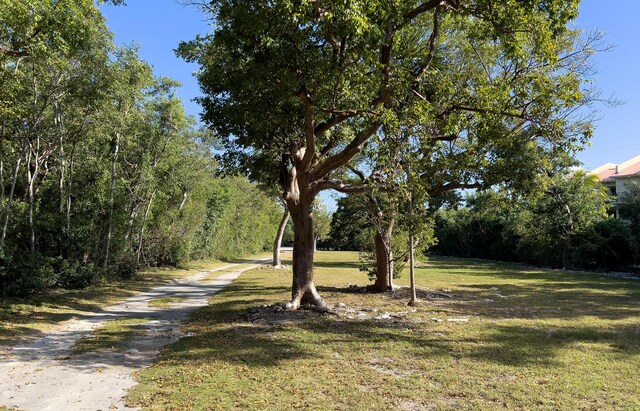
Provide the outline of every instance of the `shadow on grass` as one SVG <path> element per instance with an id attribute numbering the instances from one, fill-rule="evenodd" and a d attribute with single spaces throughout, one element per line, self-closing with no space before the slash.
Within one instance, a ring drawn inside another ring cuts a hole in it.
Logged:
<path id="1" fill-rule="evenodd" d="M 435 259 L 430 266 L 472 279 L 478 277 L 478 283 L 464 284 L 459 291 L 454 291 L 454 298 L 438 299 L 457 314 L 476 317 L 469 325 L 460 324 L 456 330 L 432 322 L 351 320 L 316 314 L 289 325 L 246 321 L 242 315 L 252 308 L 262 304 L 270 304 L 288 294 L 287 286 L 262 286 L 261 280 L 244 280 L 225 290 L 233 300 L 213 301 L 211 305 L 193 315 L 189 327 L 196 335 L 174 344 L 164 355 L 174 361 L 196 362 L 214 360 L 256 367 L 279 367 L 286 361 L 304 358 L 320 358 L 328 352 L 346 352 L 356 349 L 387 344 L 399 344 L 415 356 L 467 359 L 516 367 L 534 365 L 549 366 L 562 365 L 557 355 L 565 349 L 591 350 L 606 350 L 609 355 L 631 358 L 640 354 L 640 324 L 608 322 L 589 325 L 580 317 L 597 317 L 606 320 L 623 320 L 640 316 L 640 282 L 607 278 L 598 275 L 540 271 L 516 265 L 498 263 L 446 261 Z M 337 286 L 318 286 L 320 293 L 334 293 L 339 300 L 340 295 L 353 294 L 350 289 Z M 539 320 L 526 325 L 492 321 L 515 318 Z M 318 263 L 317 266 L 354 268 L 356 263 Z M 361 302 L 366 305 L 369 299 L 389 298 L 367 294 Z M 429 306 L 429 311 L 436 312 L 440 306 Z M 478 324 L 477 319 L 489 320 Z M 454 276 L 450 284 L 457 284 Z"/>
<path id="2" fill-rule="evenodd" d="M 506 285 L 502 283 L 494 284 L 469 284 L 459 298 L 465 301 L 461 304 L 454 300 L 453 305 L 471 314 L 476 314 L 493 319 L 515 318 L 538 319 L 568 319 L 582 317 L 594 317 L 611 320 L 622 320 L 628 318 L 640 317 L 640 294 L 632 288 L 622 287 L 615 287 L 591 288 L 588 283 L 568 284 L 557 284 L 549 283 L 542 286 L 528 285 Z"/>
<path id="3" fill-rule="evenodd" d="M 458 359 L 470 358 L 492 363 L 513 366 L 526 366 L 532 364 L 549 366 L 559 364 L 556 358 L 558 352 L 568 347 L 585 344 L 605 344 L 617 355 L 631 358 L 640 354 L 640 325 L 621 325 L 609 328 L 589 327 L 556 327 L 542 328 L 517 325 L 498 325 L 482 331 L 477 330 L 464 337 L 449 337 L 445 334 L 425 332 L 418 334 L 397 331 L 410 328 L 412 323 L 391 323 L 368 321 L 356 323 L 349 321 L 335 321 L 330 323 L 324 322 L 311 322 L 303 326 L 307 331 L 340 337 L 322 341 L 325 344 L 341 343 L 347 341 L 351 344 L 358 345 L 374 343 L 400 343 L 413 348 L 415 356 L 450 357 Z"/>
<path id="4" fill-rule="evenodd" d="M 279 367 L 297 359 L 320 358 L 332 352 L 351 352 L 355 349 L 369 350 L 382 345 L 399 345 L 409 356 L 451 359 L 468 359 L 514 367 L 563 365 L 556 357 L 563 349 L 581 346 L 586 350 L 590 344 L 605 345 L 612 355 L 632 358 L 640 354 L 640 326 L 627 324 L 610 327 L 568 326 L 552 326 L 492 325 L 471 330 L 463 337 L 446 332 L 433 332 L 429 325 L 425 326 L 408 321 L 358 321 L 337 319 L 326 315 L 316 314 L 292 325 L 280 326 L 240 320 L 237 315 L 248 307 L 246 302 L 232 301 L 212 305 L 192 318 L 191 329 L 200 329 L 196 336 L 183 339 L 175 344 L 163 354 L 166 360 L 183 364 L 216 361 L 251 367 Z"/>
<path id="5" fill-rule="evenodd" d="M 254 264 L 258 261 L 267 261 L 266 257 L 264 258 L 235 258 L 221 259 L 220 261 L 231 264 Z"/>
<path id="6" fill-rule="evenodd" d="M 314 261 L 314 267 L 323 268 L 338 268 L 355 269 L 359 270 L 363 264 L 356 262 L 339 262 L 319 261 Z"/>
<path id="7" fill-rule="evenodd" d="M 455 292 L 457 300 L 463 302 L 455 307 L 472 314 L 476 314 L 492 318 L 551 318 L 566 319 L 587 316 L 616 320 L 640 316 L 640 281 L 632 279 L 623 279 L 607 277 L 596 273 L 586 273 L 559 271 L 543 271 L 515 264 L 510 264 L 438 257 L 430 260 L 428 269 L 419 269 L 422 279 L 421 283 L 428 286 L 429 270 L 438 271 L 441 278 L 443 274 L 450 277 L 449 283 L 459 286 Z M 462 280 L 457 282 L 456 276 Z"/>

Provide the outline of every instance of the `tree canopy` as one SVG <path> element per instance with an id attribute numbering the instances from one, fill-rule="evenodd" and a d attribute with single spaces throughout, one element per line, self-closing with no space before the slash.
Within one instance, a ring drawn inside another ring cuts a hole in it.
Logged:
<path id="1" fill-rule="evenodd" d="M 313 284 L 313 223 L 312 202 L 320 190 L 361 191 L 392 181 L 398 168 L 412 164 L 412 185 L 426 179 L 425 191 L 431 195 L 455 188 L 485 186 L 508 178 L 514 181 L 529 180 L 551 158 L 580 146 L 590 134 L 589 122 L 575 117 L 575 108 L 590 98 L 584 87 L 585 63 L 596 39 L 581 40 L 565 26 L 577 15 L 578 1 L 505 1 L 472 0 L 339 2 L 333 1 L 269 1 L 223 0 L 210 2 L 204 8 L 215 23 L 211 34 L 180 45 L 180 55 L 203 66 L 198 78 L 205 96 L 200 100 L 204 108 L 203 119 L 227 148 L 226 160 L 259 181 L 279 181 L 292 216 L 295 234 L 292 309 L 303 303 L 324 305 Z M 350 162 L 369 144 L 376 154 L 377 173 L 365 183 L 354 184 L 349 172 Z"/>

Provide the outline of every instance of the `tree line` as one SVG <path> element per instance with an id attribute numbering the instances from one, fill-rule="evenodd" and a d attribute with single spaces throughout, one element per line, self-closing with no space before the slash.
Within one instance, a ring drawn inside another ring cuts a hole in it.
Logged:
<path id="1" fill-rule="evenodd" d="M 620 198 L 611 197 L 608 189 L 591 176 L 582 171 L 562 169 L 543 186 L 531 191 L 513 191 L 503 186 L 467 194 L 463 199 L 461 193 L 451 193 L 446 198 L 432 199 L 432 208 L 428 211 L 432 233 L 431 242 L 423 243 L 420 251 L 427 255 L 440 255 L 526 263 L 543 267 L 598 270 L 633 270 L 640 262 L 640 186 L 632 183 Z M 352 195 L 338 199 L 337 209 L 333 217 L 329 237 L 322 245 L 330 249 L 359 251 L 361 255 L 362 269 L 371 273 L 372 278 L 376 278 L 377 264 L 375 240 L 379 235 L 374 215 L 361 197 Z M 408 234 L 406 224 L 400 223 L 393 232 L 392 247 L 396 253 L 395 262 L 400 265 L 394 271 L 398 275 L 406 260 Z M 615 218 L 616 206 L 620 218 Z"/>
<path id="2" fill-rule="evenodd" d="M 132 275 L 138 267 L 161 264 L 178 265 L 193 259 L 229 257 L 268 249 L 273 239 L 281 210 L 277 203 L 244 178 L 220 178 L 217 173 L 218 165 L 213 159 L 211 135 L 198 127 L 194 119 L 186 115 L 181 102 L 175 95 L 176 80 L 153 76 L 151 67 L 139 58 L 135 47 L 116 47 L 102 15 L 92 0 L 27 1 L 0 1 L 0 286 L 3 294 L 25 294 L 53 286 L 81 287 L 104 278 Z"/>
<path id="3" fill-rule="evenodd" d="M 564 173 L 555 177 L 549 186 L 537 192 L 524 195 L 499 190 L 476 194 L 468 198 L 464 207 L 456 205 L 438 211 L 435 215 L 435 231 L 438 241 L 431 251 L 444 255 L 520 262 L 556 268 L 608 270 L 626 270 L 640 263 L 640 188 L 636 185 L 631 185 L 628 192 L 616 200 L 609 196 L 608 190 L 592 177 L 580 172 L 573 174 Z M 620 219 L 614 217 L 615 201 L 619 209 Z"/>

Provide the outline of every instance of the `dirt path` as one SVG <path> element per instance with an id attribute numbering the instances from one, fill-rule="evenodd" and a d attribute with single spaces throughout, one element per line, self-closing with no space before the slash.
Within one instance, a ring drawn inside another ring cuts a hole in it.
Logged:
<path id="1" fill-rule="evenodd" d="M 181 338 L 180 329 L 181 322 L 195 309 L 206 305 L 210 297 L 232 282 L 243 272 L 257 267 L 261 261 L 253 261 L 251 266 L 240 268 L 238 263 L 203 271 L 193 276 L 178 280 L 132 297 L 119 304 L 108 307 L 92 316 L 65 322 L 56 329 L 35 340 L 9 349 L 9 355 L 0 358 L 0 405 L 25 410 L 130 410 L 122 400 L 127 391 L 136 384 L 132 372 L 151 365 L 160 348 Z M 71 348 L 74 343 L 108 321 L 123 318 L 151 318 L 145 325 L 145 333 L 133 340 L 124 352 L 92 352 L 71 356 Z M 162 297 L 176 297 L 184 300 L 167 308 L 156 308 L 148 306 L 150 301 Z M 212 272 L 227 271 L 213 280 L 205 280 Z"/>

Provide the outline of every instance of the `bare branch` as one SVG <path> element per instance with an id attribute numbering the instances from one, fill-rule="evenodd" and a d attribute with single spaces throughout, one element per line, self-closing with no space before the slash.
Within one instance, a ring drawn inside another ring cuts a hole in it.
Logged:
<path id="1" fill-rule="evenodd" d="M 358 176 L 362 182 L 363 183 L 365 183 L 367 179 L 363 172 L 355 168 L 356 167 L 349 166 L 348 169 Z"/>
<path id="2" fill-rule="evenodd" d="M 28 55 L 29 54 L 24 51 L 19 50 L 15 50 L 9 47 L 2 45 L 0 45 L 0 54 L 3 55 L 10 57 L 27 57 Z"/>

